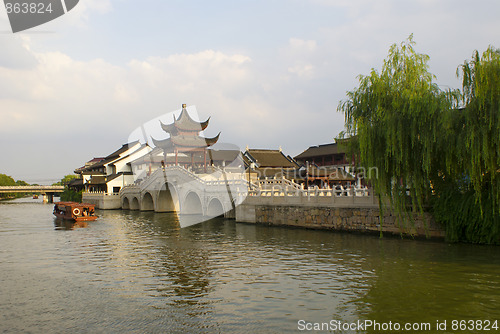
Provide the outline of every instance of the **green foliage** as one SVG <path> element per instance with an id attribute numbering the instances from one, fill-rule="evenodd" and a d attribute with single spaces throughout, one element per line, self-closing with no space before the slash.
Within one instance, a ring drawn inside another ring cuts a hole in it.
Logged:
<path id="1" fill-rule="evenodd" d="M 78 178 L 79 176 L 74 174 L 70 174 L 65 176 L 58 182 L 53 184 L 54 185 L 64 185 L 68 184 L 71 180 Z"/>
<path id="2" fill-rule="evenodd" d="M 61 185 L 66 186 L 66 187 L 63 193 L 60 195 L 61 201 L 67 201 L 82 202 L 82 193 L 83 191 L 78 192 L 74 190 L 67 187 L 67 184 L 71 181 L 78 178 L 79 176 L 74 174 L 71 174 L 64 176 L 60 181 L 52 185 Z"/>
<path id="3" fill-rule="evenodd" d="M 346 129 L 349 135 L 358 137 L 361 161 L 366 166 L 374 166 L 379 169 L 378 178 L 371 181 L 378 193 L 389 197 L 400 213 L 404 212 L 408 201 L 406 194 L 408 190 L 412 197 L 413 208 L 423 211 L 424 204 L 430 193 L 430 175 L 436 172 L 433 168 L 433 158 L 437 148 L 436 141 L 441 132 L 440 121 L 442 110 L 450 109 L 453 105 L 453 98 L 457 96 L 457 92 L 443 92 L 433 81 L 434 77 L 428 70 L 428 56 L 415 52 L 414 43 L 411 37 L 400 45 L 391 46 L 388 57 L 384 62 L 381 73 L 373 69 L 369 76 L 359 76 L 359 87 L 355 90 L 347 93 L 348 99 L 339 105 L 339 109 L 345 113 Z"/>
<path id="4" fill-rule="evenodd" d="M 0 186 L 14 186 L 16 185 L 16 181 L 11 177 L 7 175 L 3 174 L 0 174 Z"/>
<path id="5" fill-rule="evenodd" d="M 28 186 L 30 185 L 26 182 L 21 180 L 18 180 L 14 183 L 18 186 Z"/>
<path id="6" fill-rule="evenodd" d="M 486 244 L 500 244 L 500 215 L 496 214 L 494 206 L 495 201 L 490 198 L 491 192 L 485 191 L 482 195 L 482 202 L 476 199 L 477 195 L 473 189 L 463 192 L 459 191 L 455 188 L 441 190 L 440 196 L 436 196 L 433 208 L 433 214 L 435 219 L 445 226 L 447 240 L 453 242 L 464 242 Z"/>
<path id="7" fill-rule="evenodd" d="M 62 194 L 60 195 L 61 201 L 65 201 L 82 202 L 82 195 L 83 191 L 78 192 L 74 190 L 67 188 L 66 188 Z"/>
<path id="8" fill-rule="evenodd" d="M 416 52 L 411 35 L 407 41 L 391 47 L 380 73 L 373 69 L 369 76 L 359 76 L 359 87 L 347 93 L 348 100 L 340 103 L 338 109 L 345 113 L 346 135 L 356 137 L 360 158 L 364 166 L 378 167 L 378 178 L 370 180 L 378 195 L 388 197 L 402 220 L 409 220 L 412 211 L 423 212 L 426 207 L 434 205 L 435 219 L 446 226 L 449 240 L 488 243 L 498 240 L 498 223 L 500 211 L 500 107 L 500 53 L 491 47 L 480 57 L 476 51 L 473 59 L 460 67 L 459 72 L 463 73 L 463 94 L 459 91 L 443 91 L 432 81 L 436 78 L 428 70 L 428 56 Z M 458 107 L 461 102 L 465 108 Z"/>
<path id="9" fill-rule="evenodd" d="M 0 174 L 0 186 L 25 186 L 30 185 L 24 181 L 19 180 L 15 181 L 12 177 L 4 174 Z M 24 196 L 27 194 L 21 193 L 0 193 L 0 198 L 19 198 Z"/>
<path id="10" fill-rule="evenodd" d="M 471 61 L 467 61 L 457 69 L 457 75 L 463 74 L 463 98 L 466 105 L 464 119 L 465 125 L 461 134 L 465 139 L 460 154 L 460 160 L 463 164 L 462 168 L 470 178 L 479 201 L 481 201 L 484 189 L 489 187 L 489 201 L 493 204 L 492 209 L 500 214 L 500 51 L 490 47 L 480 56 L 476 50 Z"/>

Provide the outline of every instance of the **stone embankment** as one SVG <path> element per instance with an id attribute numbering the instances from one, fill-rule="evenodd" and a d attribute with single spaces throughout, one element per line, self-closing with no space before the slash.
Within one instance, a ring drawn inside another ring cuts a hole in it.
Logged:
<path id="1" fill-rule="evenodd" d="M 308 196 L 292 197 L 282 196 L 278 197 L 248 196 L 244 202 L 236 208 L 236 220 L 240 222 L 263 224 L 278 226 L 289 226 L 305 228 L 355 232 L 391 234 L 418 237 L 444 238 L 446 232 L 428 215 L 423 218 L 415 214 L 413 222 L 402 223 L 390 209 L 383 212 L 383 219 L 381 225 L 378 201 L 373 195 L 358 197 L 354 196 L 348 197 L 334 197 Z"/>

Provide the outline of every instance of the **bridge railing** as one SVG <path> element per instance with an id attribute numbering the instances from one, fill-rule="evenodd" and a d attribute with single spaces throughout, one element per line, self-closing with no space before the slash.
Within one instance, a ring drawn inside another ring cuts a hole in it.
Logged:
<path id="1" fill-rule="evenodd" d="M 267 179 L 259 180 L 255 181 L 257 188 L 263 189 L 267 189 L 275 187 L 280 187 L 284 189 L 288 189 L 303 190 L 303 186 L 302 186 L 287 179 L 283 178 L 274 178 L 270 179 L 266 178 Z"/>
<path id="2" fill-rule="evenodd" d="M 343 186 L 320 188 L 317 186 L 309 187 L 305 189 L 302 184 L 300 185 L 284 178 L 277 179 L 273 179 L 259 180 L 255 182 L 256 187 L 250 187 L 249 196 L 275 197 L 301 197 L 305 196 L 308 197 L 364 197 L 372 195 L 372 190 L 367 187 L 361 187 L 355 186 L 343 187 Z"/>
<path id="3" fill-rule="evenodd" d="M 201 184 L 209 186 L 222 185 L 240 185 L 247 187 L 247 183 L 246 179 L 240 177 L 238 178 L 234 178 L 231 176 L 235 173 L 227 173 L 225 171 L 217 167 L 212 167 L 216 172 L 220 172 L 223 176 L 225 172 L 226 174 L 226 179 L 212 180 L 206 180 L 200 177 L 196 174 L 187 169 L 182 166 L 171 166 L 167 167 L 163 167 L 156 170 L 150 175 L 143 179 L 137 181 L 133 184 L 127 185 L 123 188 L 139 186 L 143 189 L 147 189 L 164 173 L 168 171 L 179 171 L 189 177 L 191 180 L 200 182 Z M 238 175 L 243 175 L 243 173 L 238 173 Z"/>
<path id="4" fill-rule="evenodd" d="M 119 196 L 119 193 L 110 193 L 102 191 L 88 191 L 84 193 L 87 195 L 85 196 Z"/>
<path id="5" fill-rule="evenodd" d="M 216 186 L 225 186 L 229 185 L 238 187 L 244 187 L 249 196 L 274 197 L 360 197 L 372 196 L 372 190 L 366 187 L 350 186 L 346 187 L 342 186 L 320 188 L 316 186 L 305 188 L 303 184 L 299 184 L 285 178 L 268 178 L 251 182 L 247 181 L 242 174 L 237 173 L 238 178 L 226 178 L 236 173 L 228 173 L 225 175 L 226 179 L 212 180 L 205 180 L 182 166 L 171 166 L 159 168 L 148 177 L 131 185 L 125 186 L 124 190 L 131 187 L 139 187 L 142 189 L 146 189 L 164 173 L 168 170 L 177 170 L 189 177 L 189 178 L 198 182 L 205 186 L 213 187 Z M 223 169 L 219 169 L 220 173 L 225 173 Z"/>
<path id="6" fill-rule="evenodd" d="M 64 190 L 64 186 L 0 186 L 0 192 L 3 193 L 24 192 L 63 192 Z"/>

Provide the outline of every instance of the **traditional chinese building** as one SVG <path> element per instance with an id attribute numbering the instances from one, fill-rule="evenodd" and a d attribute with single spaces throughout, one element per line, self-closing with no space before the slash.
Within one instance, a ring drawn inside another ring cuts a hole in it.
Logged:
<path id="1" fill-rule="evenodd" d="M 210 118 L 203 122 L 196 121 L 191 118 L 184 103 L 180 114 L 176 119 L 174 115 L 173 123 L 165 124 L 161 123 L 162 128 L 170 137 L 163 140 L 152 139 L 155 146 L 162 149 L 164 157 L 163 164 L 183 165 L 186 167 L 190 165 L 192 168 L 199 167 L 203 167 L 206 172 L 209 157 L 207 157 L 207 149 L 215 144 L 219 140 L 220 132 L 216 137 L 210 138 L 201 137 L 200 132 L 204 130 L 208 127 Z"/>
<path id="2" fill-rule="evenodd" d="M 286 155 L 282 152 L 281 148 L 277 150 L 273 149 L 249 149 L 248 146 L 246 150 L 243 154 L 243 158 L 245 162 L 248 178 L 253 180 L 277 177 L 284 177 L 289 174 L 294 174 L 293 172 L 300 167 L 294 159 Z"/>
<path id="3" fill-rule="evenodd" d="M 304 167 L 302 175 L 308 184 L 325 185 L 349 185 L 356 182 L 361 185 L 360 180 L 357 179 L 355 171 L 355 164 L 354 157 L 350 157 L 347 152 L 346 143 L 346 139 L 336 139 L 335 143 L 323 144 L 324 145 L 311 146 L 303 152 L 293 158 Z"/>
<path id="4" fill-rule="evenodd" d="M 104 158 L 94 159 L 87 163 L 85 167 L 75 170 L 75 174 L 81 174 L 82 184 L 87 192 L 97 192 L 118 194 L 121 188 L 126 185 L 132 184 L 134 180 L 130 162 L 150 152 L 151 148 L 146 144 L 142 144 L 137 141 L 131 143 L 125 144 L 120 148 Z M 77 184 L 71 184 L 76 188 Z"/>
<path id="5" fill-rule="evenodd" d="M 307 164 L 319 166 L 324 166 L 342 168 L 348 171 L 350 167 L 354 164 L 353 159 L 348 157 L 346 153 L 346 149 L 337 141 L 334 143 L 326 144 L 315 146 L 311 146 L 300 154 L 294 157 L 296 161 L 305 166 Z"/>

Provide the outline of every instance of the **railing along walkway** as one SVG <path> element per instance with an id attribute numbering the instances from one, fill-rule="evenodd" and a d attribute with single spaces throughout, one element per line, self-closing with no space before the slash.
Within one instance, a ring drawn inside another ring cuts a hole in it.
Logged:
<path id="1" fill-rule="evenodd" d="M 5 193 L 26 192 L 63 192 L 64 190 L 64 186 L 0 186 L 0 193 Z"/>
<path id="2" fill-rule="evenodd" d="M 192 180 L 200 183 L 204 186 L 223 186 L 232 185 L 248 187 L 248 183 L 245 179 L 237 178 L 238 179 L 230 178 L 222 180 L 205 180 L 194 173 L 187 169 L 182 166 L 171 166 L 159 168 L 153 172 L 150 176 L 133 184 L 127 185 L 123 188 L 125 189 L 135 187 L 139 187 L 142 189 L 148 189 L 159 178 L 164 177 L 167 182 L 169 177 L 165 174 L 168 171 L 178 171 L 182 173 Z M 232 173 L 227 173 L 223 170 L 219 168 L 215 171 L 219 171 L 222 175 Z"/>

